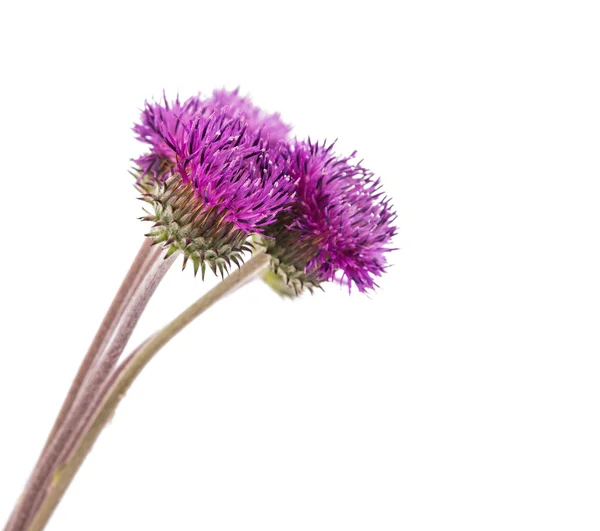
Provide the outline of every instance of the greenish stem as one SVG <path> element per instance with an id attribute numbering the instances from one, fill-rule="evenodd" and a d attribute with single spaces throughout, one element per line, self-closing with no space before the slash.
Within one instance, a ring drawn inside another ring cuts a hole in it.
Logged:
<path id="1" fill-rule="evenodd" d="M 116 375 L 108 388 L 93 417 L 66 462 L 60 464 L 52 483 L 27 529 L 31 531 L 40 531 L 44 528 L 63 495 L 104 427 L 112 417 L 119 403 L 138 375 L 159 350 L 196 318 L 226 295 L 243 285 L 269 264 L 269 257 L 261 252 L 253 257 L 238 270 L 232 273 L 158 332 L 145 341 L 117 370 Z"/>
<path id="2" fill-rule="evenodd" d="M 136 292 L 143 281 L 147 267 L 156 260 L 154 256 L 159 249 L 152 249 L 152 241 L 146 238 L 143 243 L 110 307 L 102 322 L 74 379 L 41 453 L 22 494 L 16 505 L 4 531 L 18 531 L 25 526 L 29 512 L 40 487 L 40 477 L 45 469 L 51 465 L 52 447 L 55 443 L 59 433 L 73 409 L 75 403 L 96 363 L 109 343 L 112 336 L 119 326 L 119 322 L 130 299 Z"/>
<path id="3" fill-rule="evenodd" d="M 37 474 L 32 475 L 31 488 L 26 491 L 30 497 L 29 510 L 22 529 L 27 529 L 27 526 L 43 500 L 58 466 L 66 456 L 65 450 L 80 432 L 79 425 L 91 416 L 87 413 L 95 403 L 95 398 L 109 379 L 140 317 L 158 285 L 173 263 L 175 256 L 163 260 L 161 247 L 155 246 L 144 266 L 143 277 L 123 308 L 119 321 L 105 347 L 90 370 L 86 379 L 71 408 L 48 448 Z"/>

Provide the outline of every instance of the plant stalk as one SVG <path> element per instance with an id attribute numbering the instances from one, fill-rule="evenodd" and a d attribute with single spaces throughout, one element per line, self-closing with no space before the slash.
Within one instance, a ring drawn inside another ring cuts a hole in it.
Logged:
<path id="1" fill-rule="evenodd" d="M 88 389 L 91 375 L 97 370 L 103 356 L 109 351 L 114 353 L 118 347 L 121 353 L 130 335 L 134 325 L 156 286 L 150 277 L 156 277 L 156 264 L 162 265 L 160 257 L 161 251 L 158 247 L 152 248 L 151 240 L 145 239 L 136 257 L 114 299 L 78 371 L 38 460 L 7 524 L 4 531 L 20 531 L 25 528 L 28 521 L 36 508 L 46 481 L 51 474 L 62 447 L 68 439 L 70 432 L 68 425 L 75 422 L 85 407 L 78 405 L 84 395 L 94 389 Z M 159 267 L 158 276 L 162 277 L 166 271 Z M 148 291 L 147 295 L 139 292 Z M 136 303 L 138 308 L 132 307 Z"/>
<path id="2" fill-rule="evenodd" d="M 232 273 L 158 332 L 145 341 L 123 364 L 119 366 L 112 382 L 80 439 L 79 439 L 67 461 L 62 463 L 39 508 L 26 530 L 30 531 L 40 531 L 44 528 L 70 483 L 104 427 L 112 417 L 117 406 L 138 375 L 160 349 L 196 318 L 222 298 L 247 282 L 268 265 L 269 257 L 261 251 L 253 257 L 238 270 Z"/>

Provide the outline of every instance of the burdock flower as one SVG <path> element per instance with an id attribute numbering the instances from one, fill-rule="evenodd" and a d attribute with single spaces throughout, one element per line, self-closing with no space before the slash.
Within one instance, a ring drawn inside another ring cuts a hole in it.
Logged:
<path id="1" fill-rule="evenodd" d="M 337 157 L 333 151 L 334 144 L 314 143 L 295 142 L 290 157 L 289 173 L 296 183 L 295 194 L 291 209 L 280 214 L 277 223 L 267 228 L 263 243 L 271 259 L 273 269 L 296 294 L 304 288 L 311 290 L 325 281 L 338 280 L 363 292 L 377 286 L 374 279 L 382 274 L 386 268 L 385 252 L 391 251 L 390 242 L 396 231 L 393 222 L 396 216 L 391 207 L 390 201 L 381 190 L 380 181 L 358 163 L 353 162 L 354 154 L 345 158 Z"/>
<path id="2" fill-rule="evenodd" d="M 209 114 L 201 112 L 186 124 L 182 119 L 178 128 L 166 126 L 159 129 L 159 137 L 174 156 L 175 164 L 167 178 L 161 179 L 147 172 L 137 183 L 142 196 L 152 207 L 144 219 L 155 223 L 148 236 L 167 247 L 167 257 L 180 250 L 184 255 L 184 267 L 188 260 L 192 261 L 196 273 L 200 267 L 204 276 L 206 265 L 223 276 L 232 263 L 239 265 L 243 253 L 252 251 L 247 238 L 253 234 L 261 234 L 264 230 L 289 203 L 293 190 L 293 183 L 287 171 L 286 159 L 274 148 L 267 149 L 267 143 L 259 133 L 252 133 L 243 116 L 232 118 L 224 107 Z"/>

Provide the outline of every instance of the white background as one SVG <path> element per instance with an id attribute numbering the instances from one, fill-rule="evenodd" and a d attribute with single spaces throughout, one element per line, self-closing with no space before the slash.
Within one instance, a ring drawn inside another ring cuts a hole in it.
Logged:
<path id="1" fill-rule="evenodd" d="M 370 298 L 331 286 L 325 294 L 284 302 L 259 283 L 248 286 L 207 313 L 161 352 L 130 392 L 47 528 L 53 530 L 534 530 L 597 530 L 600 526 L 600 273 L 600 75 L 600 21 L 595 2 L 432 2 L 214 2 L 5 2 L 0 9 L 0 119 L 2 244 L 0 248 L 0 519 L 5 519 L 21 489 L 79 363 L 145 232 L 128 169 L 141 150 L 130 129 L 145 98 L 179 92 L 182 96 L 240 85 L 261 107 L 281 113 L 300 137 L 339 139 L 340 153 L 358 149 L 366 164 L 381 176 L 399 214 L 399 233 L 390 271 Z M 176 266 L 160 287 L 135 335 L 137 343 L 203 293 L 208 286 Z"/>

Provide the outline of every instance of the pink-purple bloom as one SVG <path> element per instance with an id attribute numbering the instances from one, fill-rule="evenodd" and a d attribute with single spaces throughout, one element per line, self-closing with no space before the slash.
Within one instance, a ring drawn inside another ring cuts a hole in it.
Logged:
<path id="1" fill-rule="evenodd" d="M 134 125 L 133 129 L 138 139 L 151 147 L 149 152 L 134 160 L 140 169 L 142 175 L 151 174 L 156 178 L 161 179 L 168 177 L 175 163 L 175 153 L 165 140 L 166 137 L 174 137 L 178 143 L 183 139 L 186 127 L 196 118 L 209 116 L 219 110 L 229 117 L 239 119 L 244 122 L 249 133 L 261 136 L 270 147 L 280 142 L 284 142 L 291 128 L 282 122 L 278 114 L 270 114 L 253 104 L 250 98 L 241 96 L 238 89 L 231 91 L 220 89 L 214 91 L 212 97 L 204 99 L 198 95 L 190 97 L 182 103 L 178 97 L 170 103 L 164 93 L 162 102 L 146 103 L 138 123 Z"/>
<path id="2" fill-rule="evenodd" d="M 253 132 L 260 133 L 272 143 L 285 141 L 292 127 L 282 122 L 278 113 L 272 114 L 268 114 L 260 108 L 253 104 L 250 98 L 241 96 L 238 88 L 233 91 L 228 91 L 224 89 L 214 90 L 212 97 L 208 101 L 208 105 L 214 108 L 225 108 L 229 116 L 237 118 L 241 117 L 247 122 L 249 129 Z"/>
<path id="3" fill-rule="evenodd" d="M 353 162 L 355 154 L 348 157 L 338 157 L 333 151 L 334 144 L 309 142 L 296 142 L 291 151 L 289 172 L 296 183 L 295 196 L 290 212 L 282 215 L 278 224 L 267 232 L 275 240 L 266 244 L 268 251 L 277 259 L 277 267 L 289 276 L 285 268 L 291 266 L 302 285 L 303 277 L 297 273 L 302 272 L 310 284 L 337 279 L 363 292 L 376 286 L 375 279 L 386 270 L 385 254 L 391 250 L 390 243 L 397 229 L 393 224 L 396 217 L 388 199 L 381 190 L 380 180 L 358 163 Z"/>
<path id="4" fill-rule="evenodd" d="M 139 123 L 134 124 L 133 130 L 138 139 L 150 146 L 150 152 L 134 160 L 141 170 L 141 175 L 151 174 L 155 179 L 163 179 L 167 177 L 175 163 L 175 153 L 170 145 L 165 140 L 166 135 L 182 140 L 186 126 L 196 116 L 205 112 L 204 108 L 206 104 L 202 102 L 200 96 L 193 96 L 181 103 L 178 97 L 170 103 L 163 93 L 163 103 L 146 103 L 141 115 Z"/>
<path id="5" fill-rule="evenodd" d="M 219 268 L 249 249 L 246 237 L 258 233 L 272 260 L 273 269 L 296 292 L 336 279 L 362 292 L 376 287 L 375 279 L 385 271 L 387 253 L 396 230 L 393 224 L 396 216 L 387 197 L 382 193 L 380 180 L 354 160 L 355 156 L 339 157 L 333 152 L 334 144 L 288 141 L 289 127 L 281 121 L 278 114 L 268 114 L 236 91 L 216 90 L 208 100 L 196 95 L 188 99 L 146 104 L 139 123 L 133 127 L 138 139 L 149 145 L 150 151 L 136 160 L 139 167 L 138 186 L 155 211 L 144 218 L 156 223 L 150 237 L 171 246 L 169 252 L 180 250 L 198 266 L 206 262 Z"/>
<path id="6" fill-rule="evenodd" d="M 249 124 L 246 118 L 250 114 L 235 109 L 233 105 L 223 105 L 195 96 L 182 103 L 178 100 L 146 105 L 139 123 L 133 126 L 138 138 L 150 146 L 150 152 L 136 160 L 139 167 L 137 185 L 144 199 L 151 207 L 144 219 L 154 224 L 148 236 L 168 248 L 167 254 L 182 251 L 186 262 L 190 258 L 196 271 L 208 264 L 213 270 L 226 271 L 232 261 L 237 264 L 250 249 L 247 237 L 256 233 L 261 234 L 289 204 L 295 187 L 287 170 L 287 150 L 283 142 L 272 142 L 264 132 L 268 127 L 261 126 L 258 111 L 252 115 L 253 122 Z M 250 104 L 245 100 L 241 100 L 247 109 Z M 236 102 L 236 92 L 230 101 Z"/>
<path id="7" fill-rule="evenodd" d="M 264 227 L 274 222 L 277 215 L 289 202 L 294 190 L 293 183 L 287 171 L 285 160 L 280 157 L 278 148 L 273 147 L 269 150 L 265 141 L 258 132 L 250 132 L 249 127 L 242 116 L 231 118 L 226 108 L 222 108 L 207 116 L 198 115 L 186 128 L 183 135 L 165 135 L 165 141 L 176 154 L 177 168 L 183 183 L 191 183 L 203 205 L 216 208 L 223 213 L 223 219 L 234 224 L 247 233 L 260 233 Z"/>

